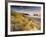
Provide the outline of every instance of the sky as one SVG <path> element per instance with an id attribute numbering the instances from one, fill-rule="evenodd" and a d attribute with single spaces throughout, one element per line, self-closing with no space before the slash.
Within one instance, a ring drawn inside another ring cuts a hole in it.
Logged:
<path id="1" fill-rule="evenodd" d="M 32 14 L 36 12 L 36 13 L 41 11 L 41 7 L 39 6 L 13 6 L 12 4 L 11 8 L 13 11 L 20 12 L 27 13 L 31 13 Z"/>

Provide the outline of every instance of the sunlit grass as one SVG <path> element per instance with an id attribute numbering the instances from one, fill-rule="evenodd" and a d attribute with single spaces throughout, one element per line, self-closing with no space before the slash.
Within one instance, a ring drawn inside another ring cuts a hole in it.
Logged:
<path id="1" fill-rule="evenodd" d="M 40 25 L 38 25 L 38 24 L 33 22 L 31 18 L 26 16 L 26 14 L 22 13 L 15 12 L 11 12 L 11 24 L 13 29 L 10 30 L 15 31 L 28 31 L 35 30 L 39 30 L 40 29 Z"/>

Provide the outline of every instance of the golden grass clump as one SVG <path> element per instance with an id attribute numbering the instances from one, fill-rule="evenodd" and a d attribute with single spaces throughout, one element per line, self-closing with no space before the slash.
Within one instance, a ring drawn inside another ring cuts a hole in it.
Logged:
<path id="1" fill-rule="evenodd" d="M 15 25 L 11 27 L 13 27 L 12 31 L 13 30 L 20 31 L 25 31 L 34 30 L 38 30 L 40 28 L 40 24 L 39 26 L 38 24 L 33 22 L 31 19 L 32 18 L 27 17 L 24 13 L 12 12 L 11 13 L 11 25 Z"/>

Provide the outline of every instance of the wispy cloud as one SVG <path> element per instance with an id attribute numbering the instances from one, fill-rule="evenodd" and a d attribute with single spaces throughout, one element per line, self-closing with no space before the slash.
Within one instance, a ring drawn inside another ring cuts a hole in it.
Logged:
<path id="1" fill-rule="evenodd" d="M 40 12 L 41 11 L 41 7 L 39 6 L 11 6 L 11 8 L 13 11 L 22 12 L 27 13 L 31 13 L 31 14 L 35 12 Z"/>

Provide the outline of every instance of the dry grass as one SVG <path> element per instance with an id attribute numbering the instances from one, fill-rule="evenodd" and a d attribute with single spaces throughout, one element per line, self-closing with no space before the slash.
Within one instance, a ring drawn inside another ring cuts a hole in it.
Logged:
<path id="1" fill-rule="evenodd" d="M 11 31 L 27 31 L 36 30 L 40 30 L 40 24 L 37 23 L 32 21 L 32 19 L 28 17 L 23 13 L 12 12 L 11 15 Z"/>

